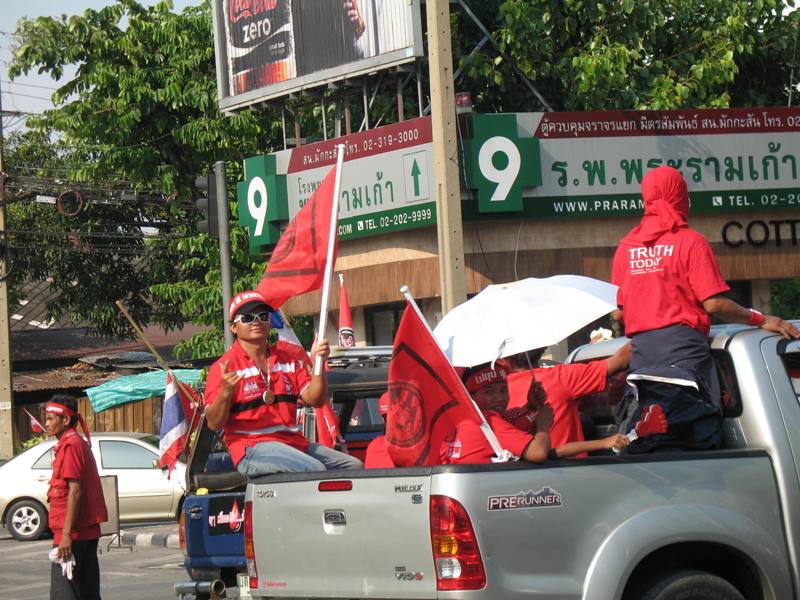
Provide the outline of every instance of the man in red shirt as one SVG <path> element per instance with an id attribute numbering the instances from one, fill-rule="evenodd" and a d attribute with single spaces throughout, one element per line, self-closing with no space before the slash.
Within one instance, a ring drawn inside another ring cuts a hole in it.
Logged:
<path id="1" fill-rule="evenodd" d="M 642 181 L 642 194 L 645 205 L 645 213 L 640 223 L 621 240 L 615 254 L 611 281 L 619 286 L 618 303 L 622 310 L 626 335 L 632 339 L 630 370 L 635 371 L 646 366 L 660 366 L 687 369 L 696 375 L 701 394 L 719 410 L 721 406 L 721 390 L 708 342 L 711 314 L 726 322 L 748 324 L 780 333 L 785 337 L 800 338 L 800 331 L 793 325 L 776 316 L 764 315 L 755 310 L 745 308 L 722 295 L 729 290 L 710 247 L 704 236 L 688 227 L 689 199 L 687 185 L 680 173 L 674 168 L 662 166 L 647 173 Z"/>
<path id="2" fill-rule="evenodd" d="M 550 437 L 549 432 L 553 419 L 553 411 L 545 404 L 536 413 L 537 432 L 533 435 L 511 424 L 503 417 L 508 401 L 508 395 L 506 382 L 507 368 L 501 364 L 497 364 L 494 370 L 488 365 L 477 366 L 467 370 L 462 377 L 466 388 L 481 411 L 503 448 L 522 460 L 533 462 L 542 462 L 547 458 L 550 450 Z M 495 453 L 480 427 L 474 423 L 466 421 L 458 425 L 455 431 L 445 441 L 440 451 L 441 462 L 447 464 L 472 464 L 491 463 Z"/>
<path id="3" fill-rule="evenodd" d="M 97 467 L 90 446 L 90 437 L 83 418 L 77 413 L 77 401 L 71 396 L 56 394 L 47 404 L 45 410 L 45 427 L 49 436 L 57 438 L 52 474 L 48 490 L 49 512 L 49 526 L 54 535 L 54 551 L 57 555 L 57 560 L 66 563 L 72 562 L 71 571 L 63 571 L 60 562 L 54 562 L 51 567 L 51 600 L 100 600 L 100 579 L 97 549 L 101 523 L 107 520 L 107 512 Z M 88 442 L 83 440 L 75 429 L 76 423 L 80 423 Z"/>
<path id="4" fill-rule="evenodd" d="M 325 372 L 318 376 L 309 374 L 311 366 L 268 344 L 271 308 L 259 292 L 246 291 L 234 296 L 229 305 L 230 328 L 237 337 L 230 349 L 211 366 L 205 391 L 206 419 L 212 429 L 224 428 L 224 437 L 233 461 L 240 473 L 249 477 L 279 472 L 300 472 L 363 467 L 362 462 L 351 456 L 308 441 L 302 434 L 296 422 L 296 405 L 299 400 L 312 407 L 321 406 L 327 398 L 327 384 Z M 329 343 L 323 339 L 312 347 L 311 358 L 329 356 Z"/>
<path id="5" fill-rule="evenodd" d="M 528 399 L 528 393 L 533 381 L 538 382 L 543 389 L 547 404 L 552 408 L 554 415 L 553 425 L 550 430 L 551 446 L 557 448 L 565 444 L 584 441 L 584 435 L 579 412 L 579 402 L 581 397 L 605 390 L 607 378 L 627 368 L 630 354 L 630 343 L 626 345 L 608 359 L 582 363 L 567 364 L 544 368 L 538 365 L 545 348 L 529 351 L 527 359 L 524 353 L 503 359 L 507 362 L 512 370 L 508 377 L 509 409 L 526 406 Z"/>

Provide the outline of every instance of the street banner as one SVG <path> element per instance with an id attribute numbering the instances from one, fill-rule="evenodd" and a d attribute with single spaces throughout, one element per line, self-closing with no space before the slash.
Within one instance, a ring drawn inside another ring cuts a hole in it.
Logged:
<path id="1" fill-rule="evenodd" d="M 355 346 L 355 340 L 351 312 L 343 275 L 339 273 L 340 291 L 339 320 L 339 346 L 345 348 L 351 347 Z"/>

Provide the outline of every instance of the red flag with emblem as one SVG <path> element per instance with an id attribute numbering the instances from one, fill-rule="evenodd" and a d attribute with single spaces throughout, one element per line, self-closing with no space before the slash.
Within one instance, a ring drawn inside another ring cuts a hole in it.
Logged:
<path id="1" fill-rule="evenodd" d="M 327 260 L 336 261 L 337 243 L 334 243 L 332 257 L 327 256 L 328 239 L 330 235 L 332 206 L 336 171 L 335 165 L 311 197 L 291 222 L 276 245 L 257 290 L 263 295 L 273 309 L 278 309 L 291 297 L 322 288 Z"/>
<path id="2" fill-rule="evenodd" d="M 355 346 L 355 340 L 351 312 L 343 275 L 339 273 L 340 289 L 339 324 L 339 347 L 347 348 Z"/>
<path id="3" fill-rule="evenodd" d="M 461 421 L 471 421 L 480 426 L 483 421 L 455 371 L 439 347 L 430 331 L 413 307 L 408 303 L 395 337 L 393 353 L 389 369 L 389 406 L 386 421 L 386 435 L 388 452 L 396 466 L 432 465 L 440 462 L 440 445 Z"/>
<path id="4" fill-rule="evenodd" d="M 33 433 L 40 434 L 45 433 L 45 428 L 27 409 L 23 409 L 29 418 L 30 427 Z"/>

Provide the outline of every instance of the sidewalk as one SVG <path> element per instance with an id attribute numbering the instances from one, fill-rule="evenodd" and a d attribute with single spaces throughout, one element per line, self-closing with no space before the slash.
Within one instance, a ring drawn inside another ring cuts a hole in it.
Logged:
<path id="1" fill-rule="evenodd" d="M 123 546 L 158 546 L 177 549 L 180 548 L 177 522 L 169 522 L 169 523 L 146 525 L 141 526 L 133 525 L 123 525 L 120 529 L 120 544 Z M 100 541 L 110 541 L 112 536 L 106 536 Z"/>

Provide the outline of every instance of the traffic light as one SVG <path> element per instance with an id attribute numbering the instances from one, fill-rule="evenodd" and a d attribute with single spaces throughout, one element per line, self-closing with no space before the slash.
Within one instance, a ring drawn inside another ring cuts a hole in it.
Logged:
<path id="1" fill-rule="evenodd" d="M 195 207 L 202 215 L 202 219 L 197 222 L 196 229 L 198 233 L 207 233 L 212 239 L 219 239 L 219 227 L 217 207 L 217 196 L 216 181 L 214 172 L 212 171 L 208 175 L 202 176 L 198 176 L 195 181 L 195 187 L 199 190 L 202 195 L 195 202 Z"/>

